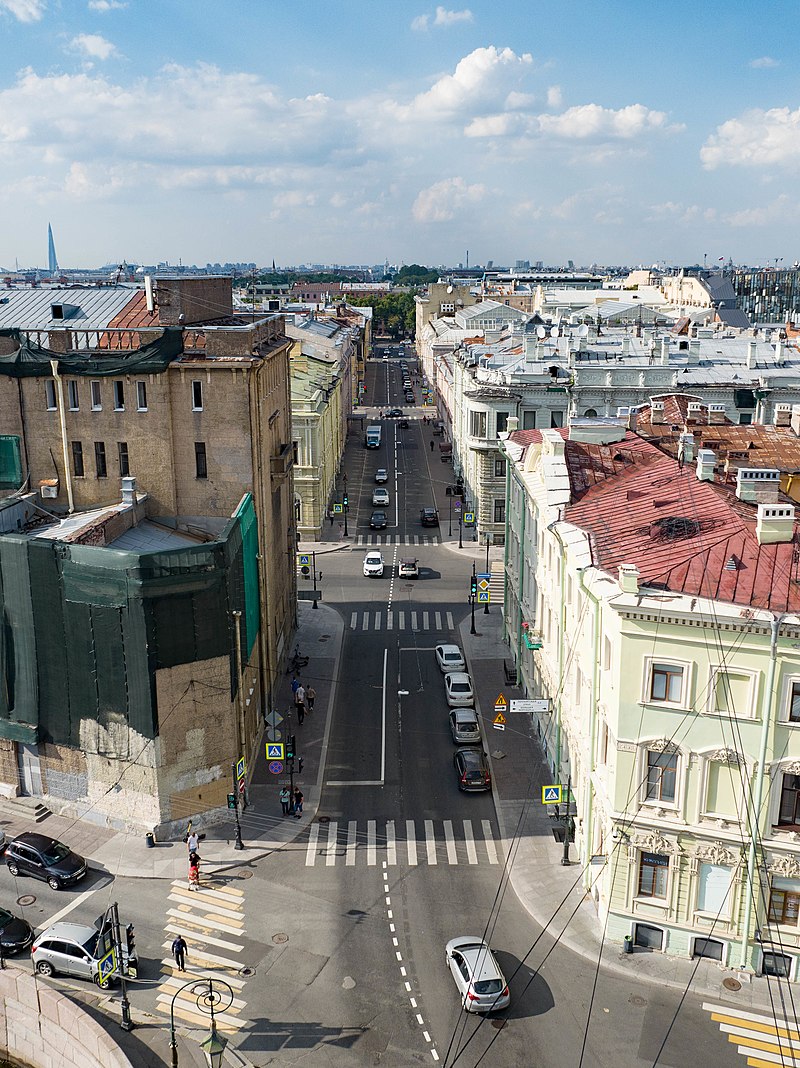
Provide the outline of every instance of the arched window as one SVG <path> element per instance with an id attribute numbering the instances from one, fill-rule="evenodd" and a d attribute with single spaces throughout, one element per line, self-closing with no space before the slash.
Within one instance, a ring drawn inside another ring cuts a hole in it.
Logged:
<path id="1" fill-rule="evenodd" d="M 593 418 L 597 417 L 597 412 L 594 408 L 590 408 L 585 411 L 584 416 L 587 417 Z"/>

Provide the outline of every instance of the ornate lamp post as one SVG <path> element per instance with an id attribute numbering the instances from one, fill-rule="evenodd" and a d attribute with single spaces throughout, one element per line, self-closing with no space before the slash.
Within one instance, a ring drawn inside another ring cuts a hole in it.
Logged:
<path id="1" fill-rule="evenodd" d="M 209 979 L 191 980 L 185 983 L 176 990 L 171 1000 L 170 1009 L 170 1044 L 172 1068 L 178 1068 L 178 1056 L 174 1012 L 176 998 L 185 990 L 190 989 L 199 1013 L 210 1016 L 210 1035 L 200 1044 L 210 1068 L 221 1068 L 227 1041 L 224 1036 L 219 1035 L 216 1029 L 215 1012 L 225 1011 L 232 1003 L 234 996 L 232 988 L 223 980 L 207 978 Z"/>

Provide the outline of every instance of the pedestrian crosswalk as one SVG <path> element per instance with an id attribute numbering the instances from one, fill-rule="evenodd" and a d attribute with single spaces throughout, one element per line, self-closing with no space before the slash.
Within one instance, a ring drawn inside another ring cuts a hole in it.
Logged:
<path id="1" fill-rule="evenodd" d="M 401 545 L 426 546 L 437 545 L 441 543 L 440 538 L 435 536 L 419 535 L 357 535 L 356 546 L 361 547 L 373 545 Z"/>
<path id="2" fill-rule="evenodd" d="M 505 573 L 503 561 L 491 561 L 490 580 L 489 584 L 491 603 L 497 605 L 503 604 L 505 596 Z"/>
<path id="3" fill-rule="evenodd" d="M 169 1016 L 172 1011 L 177 1020 L 208 1030 L 209 1015 L 197 1001 L 202 994 L 201 980 L 207 980 L 209 974 L 224 981 L 233 993 L 225 991 L 219 1012 L 215 1009 L 215 1022 L 220 1031 L 239 1032 L 246 1021 L 240 1017 L 247 1003 L 240 997 L 247 981 L 239 975 L 244 964 L 240 956 L 244 948 L 244 895 L 242 891 L 218 879 L 202 882 L 200 890 L 190 891 L 186 882 L 179 880 L 171 882 L 163 948 L 167 954 L 162 961 L 162 981 L 156 992 L 156 1010 Z M 172 941 L 181 934 L 188 946 L 184 971 L 180 971 L 171 955 Z M 188 986 L 195 977 L 198 983 Z"/>
<path id="4" fill-rule="evenodd" d="M 386 611 L 355 611 L 350 614 L 350 629 L 360 631 L 378 631 L 384 629 L 391 631 L 395 630 L 425 631 L 456 630 L 452 612 L 426 611 L 395 611 L 390 609 Z"/>
<path id="5" fill-rule="evenodd" d="M 766 1013 L 744 1011 L 732 1006 L 704 1002 L 703 1009 L 710 1013 L 712 1021 L 719 1024 L 720 1030 L 736 1046 L 737 1050 L 752 1068 L 800 1068 L 800 1029 L 795 1021 L 791 1021 Z"/>
<path id="6" fill-rule="evenodd" d="M 367 820 L 364 826 L 355 820 L 344 822 L 333 821 L 312 823 L 309 829 L 305 863 L 307 867 L 330 867 L 343 863 L 345 867 L 360 865 L 374 866 L 385 861 L 389 866 L 404 865 L 473 865 L 484 863 L 495 865 L 499 863 L 499 852 L 490 820 L 481 820 L 477 831 L 470 818 L 459 821 L 409 820 L 403 821 L 387 820 L 379 826 L 377 820 Z"/>

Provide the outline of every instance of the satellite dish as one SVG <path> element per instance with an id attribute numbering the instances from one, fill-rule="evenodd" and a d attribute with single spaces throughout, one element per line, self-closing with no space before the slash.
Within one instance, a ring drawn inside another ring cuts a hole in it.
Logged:
<path id="1" fill-rule="evenodd" d="M 588 337 L 589 333 L 589 326 L 584 323 L 578 329 L 577 333 L 579 337 L 583 338 Z"/>
<path id="2" fill-rule="evenodd" d="M 553 338 L 559 338 L 559 330 L 558 326 L 553 326 L 550 330 L 550 336 Z"/>
<path id="3" fill-rule="evenodd" d="M 453 291 L 453 286 L 448 284 L 446 292 L 450 295 Z"/>
<path id="4" fill-rule="evenodd" d="M 538 339 L 543 340 L 547 336 L 547 332 L 544 326 L 539 325 L 536 330 L 536 335 Z"/>

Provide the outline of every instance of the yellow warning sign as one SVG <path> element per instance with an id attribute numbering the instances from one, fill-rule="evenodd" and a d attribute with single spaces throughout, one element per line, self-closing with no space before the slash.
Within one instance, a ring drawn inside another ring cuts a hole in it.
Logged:
<path id="1" fill-rule="evenodd" d="M 498 711 L 493 721 L 494 726 L 499 729 L 504 729 L 506 723 L 506 719 L 502 711 Z"/>
<path id="2" fill-rule="evenodd" d="M 495 704 L 495 708 L 505 708 L 507 705 L 507 701 L 504 695 L 501 693 L 497 698 Z"/>

